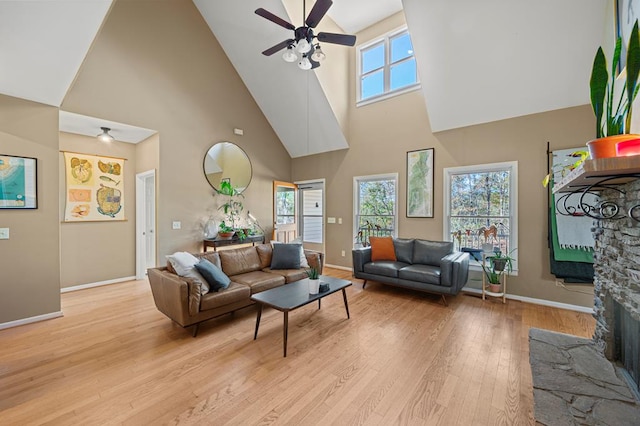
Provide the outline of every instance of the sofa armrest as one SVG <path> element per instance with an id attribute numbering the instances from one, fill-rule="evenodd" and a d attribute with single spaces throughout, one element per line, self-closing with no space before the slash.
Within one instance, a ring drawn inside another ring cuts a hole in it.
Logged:
<path id="1" fill-rule="evenodd" d="M 161 268 L 150 268 L 148 271 L 148 277 L 156 307 L 160 311 L 183 327 L 190 325 L 189 316 L 199 313 L 201 294 L 201 284 L 194 280 L 176 275 L 170 272 L 164 267 Z"/>
<path id="2" fill-rule="evenodd" d="M 305 249 L 304 252 L 305 256 L 306 256 L 309 267 L 313 267 L 317 268 L 320 273 L 322 273 L 324 264 L 324 253 L 317 251 Z"/>
<path id="3" fill-rule="evenodd" d="M 354 273 L 357 272 L 364 272 L 364 265 L 369 262 L 371 262 L 371 247 L 365 247 L 363 248 L 356 248 L 352 250 L 352 257 L 353 269 Z"/>
<path id="4" fill-rule="evenodd" d="M 441 259 L 440 265 L 441 273 L 441 285 L 446 285 L 452 287 L 452 294 L 457 294 L 466 283 L 468 278 L 469 264 L 469 253 L 455 252 L 449 254 Z"/>

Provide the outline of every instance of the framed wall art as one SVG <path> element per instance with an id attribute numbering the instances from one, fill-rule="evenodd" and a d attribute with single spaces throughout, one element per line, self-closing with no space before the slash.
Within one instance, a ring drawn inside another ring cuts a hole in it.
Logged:
<path id="1" fill-rule="evenodd" d="M 37 209 L 37 159 L 33 158 L 7 155 L 0 154 L 0 209 Z"/>
<path id="2" fill-rule="evenodd" d="M 65 196 L 66 203 L 64 221 L 69 222 L 112 221 L 120 221 L 125 220 L 124 197 L 125 193 L 124 170 L 125 159 L 68 152 L 64 152 L 65 172 L 66 181 Z"/>
<path id="3" fill-rule="evenodd" d="M 626 65 L 626 51 L 632 29 L 635 22 L 640 16 L 640 0 L 614 0 L 615 14 L 615 19 L 616 37 L 620 37 L 622 41 L 620 60 L 619 67 L 619 73 Z"/>
<path id="4" fill-rule="evenodd" d="M 433 218 L 433 202 L 434 196 L 433 192 L 434 180 L 434 148 L 416 150 L 407 152 L 407 205 L 406 216 L 410 218 Z"/>

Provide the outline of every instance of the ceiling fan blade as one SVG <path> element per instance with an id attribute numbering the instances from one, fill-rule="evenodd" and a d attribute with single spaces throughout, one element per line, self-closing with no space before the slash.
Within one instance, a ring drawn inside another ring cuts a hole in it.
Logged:
<path id="1" fill-rule="evenodd" d="M 288 39 L 281 42 L 262 52 L 262 54 L 266 56 L 270 56 L 279 51 L 285 48 L 296 40 L 292 39 Z"/>
<path id="2" fill-rule="evenodd" d="M 337 44 L 350 46 L 354 46 L 356 41 L 356 36 L 352 35 L 321 32 L 317 34 L 317 39 L 321 42 Z"/>
<path id="3" fill-rule="evenodd" d="M 287 29 L 295 30 L 295 26 L 287 21 L 262 8 L 255 9 L 256 14 Z"/>
<path id="4" fill-rule="evenodd" d="M 308 27 L 314 28 L 317 26 L 326 13 L 333 3 L 333 0 L 318 0 L 314 5 L 305 22 Z"/>

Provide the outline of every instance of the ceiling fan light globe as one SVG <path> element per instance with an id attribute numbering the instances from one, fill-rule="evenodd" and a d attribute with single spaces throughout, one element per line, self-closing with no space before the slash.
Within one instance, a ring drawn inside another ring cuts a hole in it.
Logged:
<path id="1" fill-rule="evenodd" d="M 311 49 L 311 45 L 306 39 L 302 39 L 297 42 L 296 48 L 297 52 L 298 52 L 302 54 L 309 52 Z"/>
<path id="2" fill-rule="evenodd" d="M 311 59 L 316 62 L 321 62 L 325 60 L 326 58 L 326 56 L 319 46 L 317 46 L 315 51 L 314 52 L 311 56 Z"/>
<path id="3" fill-rule="evenodd" d="M 311 62 L 310 61 L 307 57 L 303 57 L 299 63 L 298 62 L 298 67 L 303 70 L 310 70 L 312 66 Z"/>
<path id="4" fill-rule="evenodd" d="M 298 60 L 298 56 L 294 52 L 292 47 L 290 47 L 283 53 L 282 57 L 284 61 L 291 63 L 295 62 Z"/>

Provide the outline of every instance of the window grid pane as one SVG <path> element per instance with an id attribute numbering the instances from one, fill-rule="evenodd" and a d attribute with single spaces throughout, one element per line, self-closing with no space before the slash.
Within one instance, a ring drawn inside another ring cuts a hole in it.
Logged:
<path id="1" fill-rule="evenodd" d="M 390 89 L 392 91 L 415 84 L 417 81 L 417 74 L 415 58 L 411 59 L 391 66 Z"/>
<path id="2" fill-rule="evenodd" d="M 365 74 L 372 71 L 383 67 L 385 63 L 385 54 L 384 43 L 379 44 L 362 51 L 361 55 L 362 65 L 362 70 L 361 74 Z"/>
<path id="3" fill-rule="evenodd" d="M 361 98 L 366 99 L 384 93 L 384 74 L 382 70 L 363 77 L 361 83 Z"/>
<path id="4" fill-rule="evenodd" d="M 412 43 L 410 37 L 408 33 L 404 33 L 390 39 L 390 46 L 391 58 L 390 62 L 393 63 L 408 57 L 413 56 L 413 50 Z"/>

